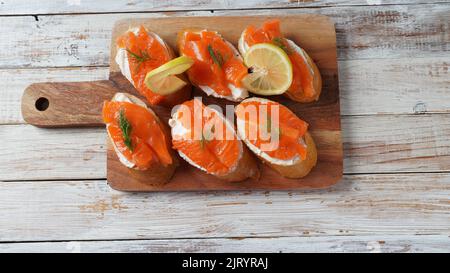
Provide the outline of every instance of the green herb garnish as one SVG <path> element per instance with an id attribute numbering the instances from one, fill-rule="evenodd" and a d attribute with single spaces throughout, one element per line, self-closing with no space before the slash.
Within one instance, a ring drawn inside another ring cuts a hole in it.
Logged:
<path id="1" fill-rule="evenodd" d="M 133 60 L 138 64 L 136 68 L 136 70 L 138 70 L 142 63 L 151 59 L 151 58 L 147 51 L 145 50 L 140 50 L 139 54 L 133 52 L 127 48 L 126 50 L 130 55 Z"/>
<path id="2" fill-rule="evenodd" d="M 210 55 L 214 62 L 220 67 L 222 67 L 223 63 L 224 63 L 224 59 L 222 55 L 219 52 L 215 51 L 214 50 L 211 45 L 207 45 L 209 46 L 207 48 Z"/>
<path id="3" fill-rule="evenodd" d="M 126 117 L 123 109 L 122 108 L 119 112 L 119 116 L 118 121 L 120 129 L 121 129 L 124 140 L 124 144 L 132 151 L 133 151 L 131 136 L 130 136 L 132 128 L 130 123 L 129 122 Z"/>
<path id="4" fill-rule="evenodd" d="M 279 37 L 276 37 L 272 39 L 273 44 L 279 47 L 289 55 L 290 53 L 291 55 L 291 51 L 286 44 L 284 39 Z"/>

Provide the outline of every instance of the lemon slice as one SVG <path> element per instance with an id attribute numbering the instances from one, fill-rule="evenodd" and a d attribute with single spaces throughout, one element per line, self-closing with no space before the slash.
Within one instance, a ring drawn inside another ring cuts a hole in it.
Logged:
<path id="1" fill-rule="evenodd" d="M 157 94 L 164 95 L 168 95 L 177 91 L 186 85 L 187 83 L 178 77 L 177 75 L 182 74 L 192 66 L 194 62 L 190 57 L 185 56 L 181 56 L 174 59 L 147 73 L 144 81 L 147 87 L 153 92 Z"/>
<path id="2" fill-rule="evenodd" d="M 266 43 L 262 43 L 251 46 L 244 56 L 244 61 L 247 67 L 251 68 L 252 72 L 243 78 L 242 83 L 250 92 L 261 95 L 278 95 L 283 93 L 291 86 L 293 74 L 291 62 L 287 54 L 280 48 L 272 44 Z"/>

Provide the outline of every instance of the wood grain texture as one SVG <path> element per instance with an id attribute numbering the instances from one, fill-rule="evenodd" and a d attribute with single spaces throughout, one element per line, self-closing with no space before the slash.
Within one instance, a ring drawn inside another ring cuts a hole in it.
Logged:
<path id="1" fill-rule="evenodd" d="M 343 120 L 343 133 L 345 156 L 344 164 L 346 173 L 373 173 L 394 171 L 399 172 L 415 172 L 448 171 L 450 164 L 450 126 L 450 115 L 444 115 L 427 115 L 398 117 L 386 115 L 374 118 L 360 117 L 354 117 Z"/>
<path id="2" fill-rule="evenodd" d="M 222 1 L 216 0 L 204 0 L 176 1 L 172 0 L 168 1 L 160 1 L 156 0 L 150 1 L 115 1 L 101 0 L 93 2 L 89 2 L 84 0 L 53 0 L 42 0 L 38 2 L 31 2 L 24 0 L 4 0 L 0 7 L 0 15 L 37 14 L 53 14 L 76 13 L 94 13 L 117 12 L 145 12 L 180 10 L 226 10 L 239 9 L 260 8 L 264 9 L 271 8 L 288 8 L 313 7 L 364 5 L 374 6 L 375 5 L 400 4 L 439 3 L 449 1 L 441 0 L 428 1 L 424 0 L 349 0 L 257 0 L 249 0 L 245 1 L 233 0 Z"/>
<path id="3" fill-rule="evenodd" d="M 51 128 L 60 127 L 104 127 L 101 113 L 104 100 L 109 100 L 119 91 L 112 81 L 105 80 L 103 81 L 81 82 L 61 82 L 33 83 L 25 89 L 22 97 L 21 110 L 25 122 L 40 127 L 47 127 Z"/>
<path id="4" fill-rule="evenodd" d="M 57 82 L 94 81 L 107 79 L 109 74 L 109 68 L 105 67 L 91 67 L 85 68 L 71 67 L 67 68 L 41 69 L 10 69 L 0 70 L 0 97 L 2 98 L 0 101 L 0 124 L 19 124 L 24 122 L 21 112 L 21 101 L 22 95 L 27 86 L 33 83 L 40 82 Z"/>
<path id="5" fill-rule="evenodd" d="M 213 193 L 126 195 L 115 202 L 105 191 L 111 191 L 102 180 L 96 189 L 97 182 L 25 182 L 6 183 L 1 191 L 0 238 L 20 240 L 69 240 L 73 238 L 98 238 L 110 232 L 108 242 L 81 242 L 81 250 L 178 251 L 225 250 L 304 251 L 365 251 L 369 240 L 379 241 L 382 251 L 449 251 L 448 188 L 448 174 L 396 174 L 400 171 L 416 172 L 415 167 L 420 166 L 419 171 L 449 171 L 445 135 L 449 124 L 447 115 L 377 116 L 343 118 L 345 153 L 351 155 L 345 166 L 346 172 L 395 172 L 391 175 L 352 175 L 351 185 L 341 193 L 323 194 L 305 192 L 301 194 L 263 193 L 246 209 L 247 195 L 226 197 Z M 107 3 L 79 1 L 47 1 L 33 2 L 17 0 L 3 0 L 0 4 L 0 14 L 28 14 L 141 11 L 196 9 L 262 8 L 279 7 L 289 9 L 271 10 L 166 12 L 145 14 L 110 14 L 50 16 L 22 16 L 0 17 L 0 80 L 0 124 L 23 123 L 20 113 L 20 97 L 25 87 L 34 82 L 57 81 L 83 81 L 107 79 L 111 28 L 116 19 L 134 17 L 271 14 L 319 13 L 331 16 L 337 28 L 342 113 L 346 115 L 425 113 L 449 112 L 448 56 L 449 40 L 448 4 L 431 4 L 445 1 L 399 0 L 365 1 L 266 1 L 116 1 Z M 103 131 L 98 129 L 50 131 L 22 125 L 6 126 L 0 127 L 0 138 L 8 145 L 0 155 L 0 179 L 25 180 L 105 177 L 105 137 Z M 66 248 L 65 242 L 49 243 L 0 244 L 0 251 L 28 251 Z M 264 229 L 270 238 L 186 240 L 182 239 L 164 240 L 164 236 L 201 237 L 257 232 Z M 149 235 L 160 240 L 114 241 L 115 234 L 125 237 L 144 238 Z M 197 211 L 189 210 L 183 219 L 184 206 L 193 203 Z M 237 203 L 223 206 L 221 210 L 216 204 L 225 201 Z M 352 128 L 364 128 L 356 136 L 352 136 Z M 132 210 L 131 216 L 120 206 L 124 203 Z M 273 238 L 277 234 L 298 237 Z M 292 198 L 303 199 L 301 203 L 292 203 Z M 216 206 L 205 206 L 207 201 L 214 201 Z M 76 205 L 82 205 L 86 212 L 82 213 Z M 73 251 L 76 243 L 66 245 Z M 299 6 L 322 7 L 295 9 Z M 424 166 L 431 157 L 432 166 Z M 377 153 L 381 154 L 383 160 L 377 160 Z M 309 237 L 309 230 L 318 230 Z M 365 5 L 381 3 L 379 7 Z M 359 147 L 349 151 L 349 145 Z M 411 147 L 411 157 L 405 159 Z M 271 210 L 270 202 L 278 207 Z M 348 226 L 351 236 L 345 235 Z M 376 125 L 381 130 L 374 134 Z M 254 222 L 261 226 L 248 226 Z M 66 66 L 91 66 L 85 68 Z M 389 135 L 396 131 L 396 138 Z M 400 147 L 406 143 L 404 152 Z M 424 122 L 430 123 L 423 129 Z"/>
<path id="6" fill-rule="evenodd" d="M 29 125 L 0 125 L 0 138 L 3 142 L 8 144 L 11 149 L 4 149 L 0 154 L 0 180 L 12 180 L 33 179 L 37 180 L 48 179 L 57 179 L 102 178 L 106 178 L 106 134 L 104 128 L 69 129 L 65 128 L 57 129 L 51 129 L 39 128 Z"/>
<path id="7" fill-rule="evenodd" d="M 287 190 L 306 188 L 325 188 L 337 183 L 341 178 L 343 169 L 342 162 L 342 146 L 340 128 L 339 92 L 337 75 L 336 40 L 334 25 L 328 17 L 314 14 L 303 14 L 280 17 L 285 36 L 298 43 L 312 57 L 319 68 L 323 82 L 322 94 L 318 102 L 307 104 L 302 104 L 283 98 L 273 98 L 289 108 L 302 118 L 307 121 L 318 150 L 318 163 L 306 177 L 299 179 L 289 179 L 281 176 L 264 164 L 260 164 L 261 176 L 259 180 L 250 179 L 237 183 L 226 182 L 205 173 L 179 159 L 181 163 L 174 176 L 167 184 L 161 184 L 149 183 L 148 178 L 122 165 L 114 151 L 112 146 L 108 145 L 107 170 L 107 177 L 109 185 L 116 190 L 131 191 L 174 191 L 211 190 L 244 190 L 248 189 Z M 145 19 L 125 19 L 117 22 L 113 30 L 110 56 L 115 56 L 117 51 L 116 44 L 117 38 L 131 28 L 143 25 L 148 29 L 157 33 L 172 48 L 176 48 L 176 41 L 177 33 L 187 27 L 196 28 L 204 28 L 218 31 L 227 41 L 238 41 L 242 29 L 251 24 L 260 25 L 265 21 L 275 18 L 268 16 L 228 17 L 196 17 Z M 126 90 L 135 95 L 132 85 L 121 75 L 120 70 L 112 57 L 110 64 L 110 80 L 114 81 L 120 90 Z M 234 105 L 226 100 L 209 98 L 202 92 L 196 92 L 193 96 L 202 96 L 206 106 L 212 103 L 220 106 L 225 110 L 226 105 Z M 153 107 L 158 116 L 167 123 L 171 109 Z"/>
<path id="8" fill-rule="evenodd" d="M 344 173 L 427 172 L 450 172 L 450 114 L 435 114 L 433 115 L 414 115 L 408 116 L 383 115 L 373 116 L 343 117 L 342 122 L 344 157 Z M 102 128 L 71 129 L 42 129 L 27 125 L 1 125 L 0 130 L 0 137 L 4 144 L 4 152 L 0 153 L 0 180 L 90 179 L 101 178 L 106 178 L 106 134 Z"/>
<path id="9" fill-rule="evenodd" d="M 252 252 L 273 253 L 331 252 L 344 253 L 407 253 L 428 252 L 435 253 L 448 252 L 450 248 L 450 238 L 446 235 L 386 235 L 364 236 L 322 236 L 308 237 L 307 235 L 302 237 L 246 238 L 196 239 L 150 240 L 97 241 L 79 241 L 24 243 L 0 243 L 0 253 L 18 253 L 22 252 L 45 253 L 131 253 L 153 253 L 157 252 L 182 253 L 188 252 L 201 253 L 237 253 L 248 253 Z"/>
<path id="10" fill-rule="evenodd" d="M 114 23 L 118 20 L 131 17 L 138 18 L 172 17 L 177 16 L 228 16 L 269 15 L 273 16 L 312 13 L 330 16 L 336 24 L 337 35 L 338 57 L 341 60 L 379 58 L 391 59 L 396 58 L 448 57 L 448 50 L 450 42 L 448 16 L 450 5 L 446 4 L 438 5 L 407 5 L 362 7 L 358 6 L 276 10 L 222 11 L 212 13 L 206 11 L 152 13 L 80 15 L 54 16 L 39 16 L 37 21 L 31 16 L 0 17 L 0 25 L 4 27 L 0 33 L 0 68 L 37 67 L 96 66 L 109 66 L 109 58 L 111 33 Z"/>
<path id="11" fill-rule="evenodd" d="M 0 183 L 0 207 L 4 208 L 0 216 L 0 241 L 89 240 L 186 238 L 308 236 L 333 236 L 337 235 L 358 236 L 413 235 L 450 235 L 450 206 L 448 198 L 450 191 L 450 174 L 392 174 L 388 175 L 357 175 L 345 176 L 344 181 L 326 190 L 294 191 L 274 191 L 215 192 L 207 193 L 198 192 L 144 193 L 134 194 L 118 192 L 112 189 L 103 181 L 8 182 Z"/>
<path id="12" fill-rule="evenodd" d="M 445 113 L 450 111 L 450 72 L 449 68 L 450 62 L 450 57 L 436 58 L 426 58 L 412 59 L 376 59 L 339 61 L 339 82 L 341 110 L 342 115 L 404 114 Z M 7 79 L 0 82 L 0 124 L 17 124 L 24 123 L 20 110 L 21 98 L 24 89 L 33 82 L 90 81 L 108 79 L 109 67 L 91 67 L 89 68 L 48 68 L 26 69 L 6 69 L 0 70 L 0 79 Z"/>

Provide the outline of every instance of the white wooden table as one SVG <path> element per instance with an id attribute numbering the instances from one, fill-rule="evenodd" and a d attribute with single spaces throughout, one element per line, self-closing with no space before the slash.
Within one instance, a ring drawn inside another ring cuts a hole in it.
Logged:
<path id="1" fill-rule="evenodd" d="M 290 252 L 313 251 L 375 251 L 388 252 L 419 251 L 450 251 L 450 1 L 403 0 L 309 1 L 254 0 L 200 1 L 146 1 L 28 0 L 1 0 L 0 7 L 0 170 L 0 251 L 90 251 L 241 251 Z M 20 114 L 20 100 L 23 89 L 30 83 L 45 81 L 87 81 L 107 78 L 111 29 L 116 20 L 128 17 L 159 17 L 189 15 L 217 16 L 247 14 L 291 14 L 296 13 L 318 13 L 332 16 L 337 30 L 342 119 L 345 160 L 343 181 L 331 189 L 315 191 L 277 192 L 220 192 L 127 194 L 115 191 L 107 186 L 105 178 L 105 134 L 103 129 L 41 129 L 25 124 Z"/>

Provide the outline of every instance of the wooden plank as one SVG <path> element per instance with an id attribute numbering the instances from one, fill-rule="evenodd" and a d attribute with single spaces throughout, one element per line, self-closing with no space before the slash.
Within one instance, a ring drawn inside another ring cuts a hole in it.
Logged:
<path id="1" fill-rule="evenodd" d="M 186 10 L 214 10 L 229 9 L 284 8 L 319 7 L 333 6 L 370 5 L 407 4 L 411 4 L 430 3 L 430 1 L 420 0 L 343 0 L 339 1 L 333 0 L 249 0 L 245 1 L 233 0 L 222 1 L 214 0 L 201 1 L 197 0 L 183 1 L 115 1 L 101 0 L 93 2 L 82 0 L 57 0 L 55 1 L 47 0 L 36 2 L 32 2 L 25 0 L 3 0 L 0 6 L 0 15 L 37 14 L 88 13 L 125 12 L 146 12 L 163 11 Z M 448 2 L 444 0 L 434 0 L 433 3 L 437 3 Z"/>
<path id="2" fill-rule="evenodd" d="M 434 5 L 422 5 L 377 6 L 368 8 L 359 6 L 277 10 L 221 11 L 211 13 L 206 11 L 152 13 L 78 15 L 56 16 L 39 16 L 37 21 L 31 16 L 0 17 L 0 25 L 5 26 L 0 34 L 0 46 L 2 50 L 0 54 L 0 68 L 36 67 L 79 66 L 105 66 L 109 64 L 109 51 L 111 31 L 115 21 L 126 18 L 148 18 L 174 16 L 191 16 L 258 15 L 285 15 L 303 13 L 316 13 L 330 16 L 336 24 L 338 51 L 338 56 L 341 60 L 374 58 L 433 57 L 448 57 L 448 51 L 450 40 L 449 23 L 447 19 L 450 9 L 450 5 L 446 4 Z"/>
<path id="3" fill-rule="evenodd" d="M 450 56 L 441 58 L 393 59 L 350 60 L 339 62 L 339 72 L 341 100 L 341 115 L 396 114 L 437 113 L 450 112 L 450 73 L 449 67 Z M 20 110 L 20 102 L 24 89 L 33 82 L 62 81 L 85 81 L 106 79 L 108 74 L 108 67 L 93 67 L 91 68 L 48 68 L 26 69 L 8 69 L 0 70 L 0 124 L 13 124 L 24 123 Z"/>
<path id="4" fill-rule="evenodd" d="M 450 114 L 437 114 L 431 115 L 389 116 L 391 115 L 342 117 L 342 125 L 344 152 L 344 173 L 422 172 L 450 171 Z M 103 129 L 41 129 L 28 125 L 2 125 L 0 129 L 0 138 L 3 142 L 4 150 L 0 155 L 0 180 L 93 179 L 106 177 L 106 150 L 105 146 L 106 134 Z"/>
<path id="5" fill-rule="evenodd" d="M 204 239 L 143 240 L 105 241 L 79 241 L 24 243 L 6 243 L 0 244 L 0 253 L 20 253 L 24 252 L 45 253 L 130 253 L 147 253 L 164 252 L 177 253 L 181 252 L 218 253 L 228 252 L 241 253 L 249 252 L 280 253 L 319 252 L 334 252 L 343 253 L 347 252 L 356 253 L 404 253 L 431 252 L 435 253 L 448 252 L 450 248 L 450 238 L 446 235 L 379 235 L 377 236 L 333 236 L 299 237 L 257 238 Z"/>
<path id="6" fill-rule="evenodd" d="M 346 176 L 343 182 L 330 189 L 324 190 L 284 192 L 201 192 L 142 194 L 131 194 L 114 191 L 102 181 L 0 182 L 0 206 L 2 210 L 0 217 L 0 241 L 12 242 L 21 241 L 144 239 L 239 237 L 256 237 L 362 235 L 378 236 L 391 235 L 449 235 L 450 217 L 450 204 L 448 198 L 450 191 L 450 174 L 433 174 L 357 175 Z"/>
<path id="7" fill-rule="evenodd" d="M 84 178 L 104 178 L 106 167 L 106 134 L 103 128 L 89 129 L 45 129 L 39 128 L 29 125 L 4 125 L 0 127 L 0 139 L 10 144 L 13 149 L 9 150 L 4 150 L 0 155 L 0 162 L 5 163 L 0 168 L 0 180 L 14 180 L 23 178 L 30 179 L 66 179 L 69 177 L 73 179 Z"/>
<path id="8" fill-rule="evenodd" d="M 0 101 L 0 124 L 11 124 L 24 123 L 20 110 L 21 106 L 21 99 L 23 92 L 28 85 L 37 82 L 55 82 L 90 81 L 107 79 L 109 74 L 109 69 L 104 67 L 80 68 L 75 67 L 73 68 L 39 69 L 12 69 L 0 70 L 0 97 L 2 98 Z"/>
<path id="9" fill-rule="evenodd" d="M 350 117 L 344 118 L 342 127 L 345 159 L 344 164 L 345 173 L 415 172 L 449 171 L 450 162 L 450 115 L 446 114 L 440 115 L 396 116 Z"/>
<path id="10" fill-rule="evenodd" d="M 414 114 L 450 112 L 450 56 L 440 58 L 390 59 L 355 60 L 339 61 L 339 85 L 341 97 L 341 114 L 346 115 L 389 114 Z"/>

